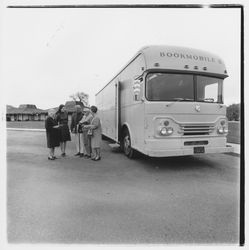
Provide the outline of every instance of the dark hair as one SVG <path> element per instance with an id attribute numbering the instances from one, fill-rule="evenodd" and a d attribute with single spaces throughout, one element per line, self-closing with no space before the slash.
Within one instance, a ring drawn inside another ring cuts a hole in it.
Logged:
<path id="1" fill-rule="evenodd" d="M 62 104 L 59 106 L 59 107 L 57 112 L 55 113 L 61 113 L 61 109 L 66 106 Z"/>
<path id="2" fill-rule="evenodd" d="M 93 113 L 96 113 L 98 109 L 96 106 L 91 106 L 91 108 L 90 108 Z"/>

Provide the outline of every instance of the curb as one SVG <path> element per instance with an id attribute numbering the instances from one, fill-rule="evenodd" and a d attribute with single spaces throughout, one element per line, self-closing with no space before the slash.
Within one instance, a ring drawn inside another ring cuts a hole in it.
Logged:
<path id="1" fill-rule="evenodd" d="M 237 157 L 240 157 L 240 154 L 238 153 L 232 152 L 228 152 L 230 153 L 223 153 L 225 154 Z"/>
<path id="2" fill-rule="evenodd" d="M 22 128 L 6 128 L 7 130 L 14 131 L 25 131 L 40 132 L 44 132 L 47 130 L 43 129 L 36 129 Z"/>
<path id="3" fill-rule="evenodd" d="M 240 144 L 228 143 L 226 144 L 229 145 L 233 147 L 234 148 L 234 152 L 230 152 L 226 154 L 231 154 L 229 155 L 240 157 Z"/>

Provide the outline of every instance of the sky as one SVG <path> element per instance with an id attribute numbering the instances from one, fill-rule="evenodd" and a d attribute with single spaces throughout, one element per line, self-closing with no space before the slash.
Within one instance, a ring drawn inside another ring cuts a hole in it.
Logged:
<path id="1" fill-rule="evenodd" d="M 82 91 L 89 94 L 90 105 L 95 104 L 95 94 L 114 77 L 119 70 L 133 57 L 140 48 L 149 45 L 168 45 L 188 47 L 209 51 L 220 56 L 226 64 L 229 77 L 225 79 L 224 88 L 224 101 L 227 105 L 240 102 L 240 9 L 216 9 L 212 8 L 192 9 L 169 9 L 163 8 L 155 9 L 103 9 L 97 8 L 59 9 L 5 9 L 2 25 L 0 50 L 1 54 L 0 64 L 2 89 L 1 96 L 6 104 L 17 106 L 21 104 L 34 104 L 39 108 L 45 109 L 58 106 L 71 99 L 68 97 L 78 91 Z"/>

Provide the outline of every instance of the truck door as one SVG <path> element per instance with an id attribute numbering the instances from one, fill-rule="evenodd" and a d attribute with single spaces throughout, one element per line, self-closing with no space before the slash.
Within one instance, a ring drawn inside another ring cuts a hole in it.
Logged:
<path id="1" fill-rule="evenodd" d="M 120 112 L 121 111 L 120 106 L 120 83 L 118 80 L 115 85 L 115 138 L 116 142 L 120 142 Z"/>

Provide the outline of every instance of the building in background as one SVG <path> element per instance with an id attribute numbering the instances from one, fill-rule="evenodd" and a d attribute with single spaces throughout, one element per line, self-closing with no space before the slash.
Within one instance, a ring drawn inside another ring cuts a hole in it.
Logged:
<path id="1" fill-rule="evenodd" d="M 22 104 L 17 108 L 10 105 L 7 105 L 6 110 L 6 121 L 43 121 L 46 119 L 48 112 L 49 108 L 45 110 L 37 108 L 36 105 L 32 104 Z M 78 101 L 67 101 L 65 104 L 65 108 L 68 113 L 68 117 L 70 121 L 72 116 L 72 115 L 75 110 L 75 105 L 79 105 L 81 106 L 83 110 L 88 108 L 89 107 L 84 107 L 83 103 Z M 58 107 L 56 107 L 55 110 L 58 110 Z"/>
<path id="2" fill-rule="evenodd" d="M 75 112 L 76 109 L 75 108 L 76 105 L 80 105 L 82 108 L 83 111 L 84 109 L 85 108 L 86 108 L 82 102 L 78 101 L 67 101 L 65 104 L 65 109 L 68 113 L 68 118 L 70 122 L 71 120 L 71 119 L 73 112 Z"/>
<path id="3" fill-rule="evenodd" d="M 9 121 L 41 121 L 45 120 L 47 113 L 47 111 L 45 110 L 39 109 L 33 104 L 21 104 L 18 108 L 8 105 L 7 104 L 6 116 L 6 120 Z"/>

